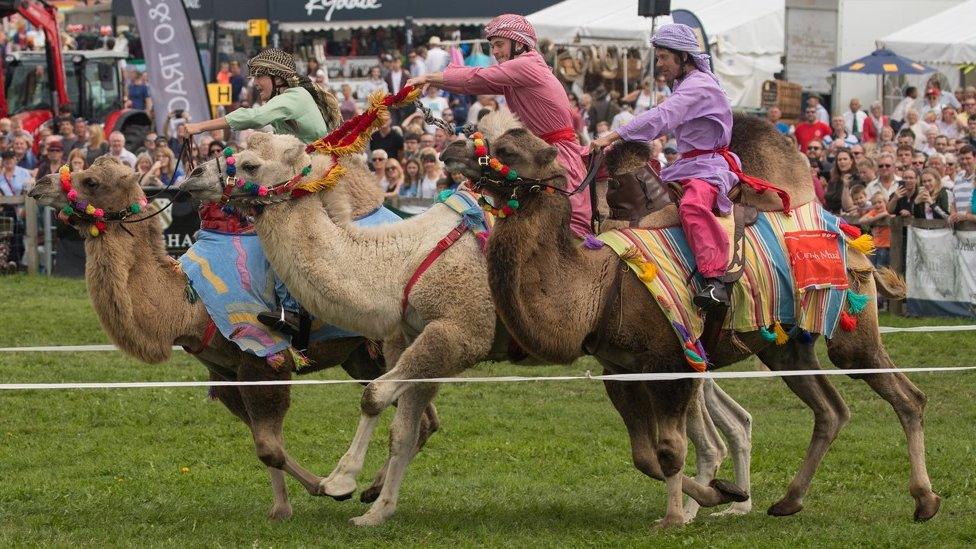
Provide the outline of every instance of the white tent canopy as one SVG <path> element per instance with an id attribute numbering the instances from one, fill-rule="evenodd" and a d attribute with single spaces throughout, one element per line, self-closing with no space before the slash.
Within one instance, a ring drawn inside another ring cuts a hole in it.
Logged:
<path id="1" fill-rule="evenodd" d="M 879 47 L 886 47 L 901 55 L 935 68 L 946 77 L 951 88 L 959 87 L 960 81 L 959 64 L 976 62 L 976 27 L 972 26 L 976 18 L 976 0 L 969 0 L 881 38 L 877 42 Z M 922 85 L 929 75 L 918 77 L 908 77 L 908 83 L 914 85 Z"/>
<path id="2" fill-rule="evenodd" d="M 955 65 L 976 61 L 976 28 L 973 24 L 976 19 L 976 0 L 969 0 L 879 39 L 879 45 L 886 47 L 899 54 L 925 64 L 951 64 Z"/>
<path id="3" fill-rule="evenodd" d="M 686 9 L 698 16 L 708 37 L 714 60 L 714 67 L 734 106 L 756 107 L 760 106 L 761 84 L 783 68 L 779 60 L 784 53 L 785 31 L 785 0 L 672 0 L 672 9 Z M 548 38 L 557 43 L 596 43 L 609 42 L 623 45 L 648 46 L 651 33 L 651 19 L 637 16 L 637 0 L 565 0 L 557 4 L 528 16 L 539 38 Z M 670 22 L 670 18 L 662 17 L 657 20 L 658 25 Z"/>

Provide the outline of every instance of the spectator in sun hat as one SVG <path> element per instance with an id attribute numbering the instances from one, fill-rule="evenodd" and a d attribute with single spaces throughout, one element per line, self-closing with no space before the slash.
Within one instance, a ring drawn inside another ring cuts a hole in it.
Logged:
<path id="1" fill-rule="evenodd" d="M 440 38 L 436 36 L 431 36 L 428 42 L 428 46 L 427 55 L 425 60 L 426 70 L 429 73 L 442 71 L 447 67 L 450 61 L 450 54 L 442 48 Z"/>

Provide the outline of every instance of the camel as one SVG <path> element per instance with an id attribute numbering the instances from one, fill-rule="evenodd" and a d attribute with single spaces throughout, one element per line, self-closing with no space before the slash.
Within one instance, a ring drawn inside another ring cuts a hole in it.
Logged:
<path id="1" fill-rule="evenodd" d="M 186 300 L 187 281 L 175 261 L 165 253 L 159 217 L 152 217 L 143 222 L 111 227 L 98 237 L 91 237 L 85 224 L 78 227 L 86 237 L 86 282 L 93 306 L 105 331 L 122 351 L 142 361 L 153 364 L 168 360 L 174 344 L 200 350 L 195 356 L 208 368 L 212 381 L 286 380 L 290 378 L 290 365 L 275 369 L 263 358 L 244 352 L 217 332 L 209 344 L 203 346 L 203 335 L 210 319 L 202 302 Z M 319 488 L 321 479 L 304 468 L 285 452 L 282 425 L 291 400 L 289 386 L 241 387 L 213 386 L 214 395 L 251 430 L 258 459 L 266 465 L 271 479 L 274 501 L 267 515 L 273 520 L 288 519 L 292 514 L 285 483 L 284 472 L 290 473 L 311 495 L 325 495 Z M 102 156 L 87 170 L 72 173 L 72 182 L 80 198 L 111 211 L 121 210 L 144 196 L 134 172 L 113 159 Z M 354 379 L 373 379 L 383 372 L 382 358 L 372 358 L 361 336 L 311 344 L 307 354 L 313 366 L 306 371 L 314 371 L 340 364 Z M 56 174 L 39 179 L 29 195 L 43 205 L 61 208 L 68 204 Z M 417 450 L 439 426 L 436 412 L 432 406 L 425 413 Z M 380 204 L 382 200 L 360 200 L 352 204 L 354 215 L 369 212 Z M 367 492 L 377 495 L 383 482 L 385 466 Z M 151 205 L 143 214 L 152 215 Z"/>
<path id="2" fill-rule="evenodd" d="M 351 519 L 358 526 L 378 525 L 395 512 L 399 487 L 417 435 L 417 412 L 436 396 L 436 384 L 400 383 L 396 380 L 453 376 L 484 360 L 506 358 L 499 350 L 508 349 L 506 331 L 496 331 L 496 317 L 488 288 L 487 267 L 476 236 L 467 231 L 432 264 L 402 302 L 407 281 L 442 237 L 458 226 L 460 216 L 443 203 L 434 204 L 428 212 L 392 225 L 363 229 L 351 226 L 346 194 L 375 188 L 362 160 L 347 155 L 338 161 L 346 173 L 333 189 L 292 200 L 270 192 L 271 199 L 255 198 L 239 189 L 232 191 L 231 202 L 240 205 L 263 204 L 254 224 L 273 267 L 292 292 L 314 315 L 341 328 L 384 341 L 384 354 L 394 367 L 364 389 L 360 421 L 349 449 L 322 484 L 323 492 L 344 498 L 353 492 L 378 415 L 396 398 L 400 402 L 391 427 L 390 468 L 378 499 L 364 515 Z M 696 503 L 689 503 L 689 519 L 697 510 L 697 504 L 709 507 L 733 501 L 747 503 L 726 512 L 741 513 L 749 510 L 748 495 L 730 482 L 712 479 L 726 451 L 712 421 L 723 429 L 733 448 L 737 481 L 748 482 L 749 414 L 715 385 L 697 396 L 688 426 L 699 456 L 698 477 L 684 479 L 686 490 Z M 246 149 L 234 155 L 238 174 L 269 187 L 289 180 L 311 161 L 311 178 L 320 177 L 332 167 L 332 158 L 322 155 L 308 156 L 301 143 L 292 137 L 253 134 Z M 221 198 L 224 180 L 219 160 L 211 160 L 192 171 L 181 187 L 203 201 Z"/>
<path id="3" fill-rule="evenodd" d="M 617 292 L 612 283 L 623 262 L 609 248 L 581 249 L 569 231 L 570 201 L 560 192 L 549 193 L 533 182 L 541 180 L 565 190 L 564 170 L 555 162 L 556 150 L 523 128 L 513 116 L 499 112 L 484 119 L 492 131 L 483 130 L 495 157 L 530 181 L 520 186 L 482 179 L 483 191 L 495 200 L 518 199 L 519 210 L 496 223 L 487 245 L 490 289 L 500 318 L 518 343 L 529 352 L 554 362 L 568 362 L 581 355 L 585 339 L 598 330 L 598 318 L 609 313 L 610 322 L 604 333 L 607 351 L 597 356 L 608 372 L 687 372 L 681 348 L 670 329 L 669 321 L 635 275 L 624 272 Z M 923 426 L 924 394 L 902 374 L 869 374 L 871 368 L 893 368 L 879 336 L 876 300 L 877 289 L 890 296 L 904 297 L 904 283 L 890 270 L 875 272 L 862 254 L 848 247 L 849 282 L 870 298 L 854 332 L 838 330 L 827 343 L 830 360 L 840 368 L 864 368 L 867 374 L 856 376 L 892 405 L 906 433 L 911 467 L 909 491 L 916 503 L 914 518 L 921 522 L 936 515 L 941 500 L 933 491 L 926 471 Z M 687 447 L 685 436 L 686 409 L 698 382 L 686 379 L 666 382 L 606 382 L 607 391 L 631 434 L 634 462 L 641 471 L 666 482 L 667 510 L 662 526 L 681 524 L 680 490 Z M 802 464 L 784 496 L 767 510 L 770 515 L 789 515 L 800 511 L 813 475 L 827 449 L 851 415 L 841 396 L 824 376 L 784 377 L 786 384 L 814 413 L 814 432 Z M 745 171 L 777 183 L 798 181 L 807 186 L 809 177 L 798 154 L 768 123 L 736 119 L 731 149 L 741 156 Z M 772 345 L 754 333 L 738 334 L 743 346 L 733 345 L 727 336 L 710 359 L 719 368 L 754 355 L 772 370 L 819 369 L 813 345 L 790 340 L 786 345 Z M 453 169 L 465 169 L 469 177 L 479 180 L 482 173 L 470 141 L 452 143 L 441 156 Z M 643 219 L 642 226 L 665 226 L 677 224 L 676 207 L 670 206 Z M 857 277 L 852 271 L 872 272 L 873 276 Z M 786 179 L 793 173 L 804 174 L 802 179 Z M 572 273 L 572 283 L 567 284 L 563 273 Z"/>

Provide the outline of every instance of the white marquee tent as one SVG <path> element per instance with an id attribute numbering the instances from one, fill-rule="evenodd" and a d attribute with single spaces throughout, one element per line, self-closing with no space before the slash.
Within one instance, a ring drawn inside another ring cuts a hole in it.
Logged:
<path id="1" fill-rule="evenodd" d="M 901 55 L 935 68 L 945 75 L 953 88 L 959 85 L 959 73 L 958 66 L 963 63 L 976 62 L 976 28 L 973 24 L 976 19 L 976 0 L 969 0 L 888 35 L 878 40 L 878 45 L 886 47 Z"/>
<path id="2" fill-rule="evenodd" d="M 713 65 L 734 106 L 759 107 L 762 82 L 772 78 L 773 74 L 783 69 L 780 60 L 784 53 L 785 33 L 785 0 L 672 0 L 672 9 L 686 9 L 698 16 L 708 36 L 714 61 Z M 638 46 L 648 46 L 651 33 L 651 19 L 637 16 L 637 0 L 566 0 L 528 16 L 539 38 L 548 38 L 557 43 L 595 43 L 608 42 Z M 670 22 L 670 17 L 659 17 L 656 25 Z"/>

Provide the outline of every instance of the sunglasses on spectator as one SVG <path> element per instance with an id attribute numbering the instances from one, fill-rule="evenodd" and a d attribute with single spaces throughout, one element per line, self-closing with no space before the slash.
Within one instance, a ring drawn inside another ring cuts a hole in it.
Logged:
<path id="1" fill-rule="evenodd" d="M 387 160 L 386 159 L 380 156 L 375 156 L 370 158 L 373 161 L 383 160 Z"/>
<path id="2" fill-rule="evenodd" d="M 818 146 L 810 146 L 809 145 L 808 150 L 812 150 L 815 151 L 822 150 L 822 147 Z"/>
<path id="3" fill-rule="evenodd" d="M 913 160 L 912 165 L 924 165 L 924 161 L 918 160 L 919 161 L 914 161 Z"/>
<path id="4" fill-rule="evenodd" d="M 384 169 L 388 172 L 391 171 L 396 171 L 399 169 L 395 167 L 388 167 Z"/>
<path id="5" fill-rule="evenodd" d="M 881 168 L 889 168 L 893 167 L 893 164 L 878 164 L 878 167 Z"/>

